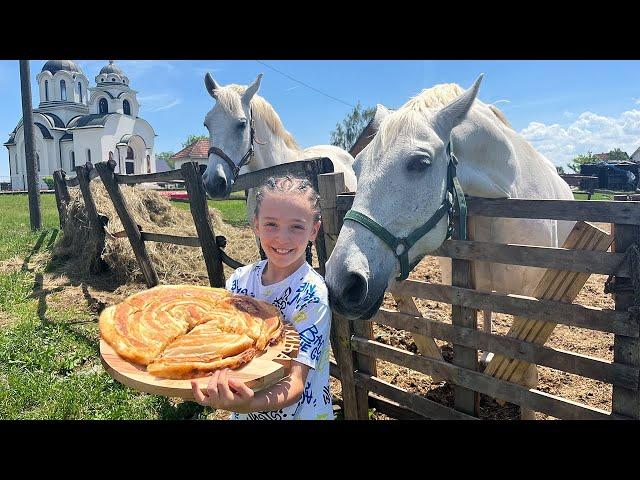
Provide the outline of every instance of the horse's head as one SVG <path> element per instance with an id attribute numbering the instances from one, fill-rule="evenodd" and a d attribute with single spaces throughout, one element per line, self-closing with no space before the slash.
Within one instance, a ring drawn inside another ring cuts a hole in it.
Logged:
<path id="1" fill-rule="evenodd" d="M 440 109 L 428 108 L 416 97 L 395 112 L 385 112 L 377 134 L 371 143 L 358 154 L 354 163 L 354 169 L 358 179 L 358 189 L 351 210 L 346 216 L 335 247 L 327 264 L 326 279 L 332 305 L 337 312 L 349 318 L 369 319 L 373 316 L 382 302 L 385 290 L 391 281 L 407 271 L 406 265 L 416 263 L 426 254 L 437 249 L 446 238 L 449 224 L 449 210 L 447 201 L 448 172 L 450 159 L 447 150 L 452 129 L 463 120 L 474 102 L 482 77 L 479 77 L 471 88 Z M 401 270 L 401 260 L 405 265 Z M 379 225 L 372 225 L 371 220 Z"/>
<path id="2" fill-rule="evenodd" d="M 228 196 L 240 169 L 250 160 L 253 153 L 254 132 L 252 120 L 251 101 L 259 89 L 262 73 L 248 88 L 235 85 L 220 86 L 208 72 L 205 77 L 205 85 L 208 92 L 216 101 L 216 105 L 206 115 L 204 123 L 209 132 L 210 148 L 208 154 L 208 165 L 203 177 L 204 187 L 212 198 L 223 198 Z"/>

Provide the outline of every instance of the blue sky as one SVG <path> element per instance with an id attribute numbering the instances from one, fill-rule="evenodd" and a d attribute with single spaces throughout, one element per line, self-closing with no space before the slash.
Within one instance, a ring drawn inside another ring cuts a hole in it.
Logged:
<path id="1" fill-rule="evenodd" d="M 478 96 L 486 103 L 496 103 L 503 110 L 513 127 L 557 165 L 565 165 L 573 156 L 591 151 L 597 153 L 618 147 L 631 154 L 640 144 L 640 61 L 556 61 L 511 60 L 431 61 L 267 60 L 228 60 L 115 60 L 127 74 L 141 104 L 140 116 L 150 122 L 157 133 L 155 151 L 178 151 L 189 133 L 204 134 L 203 119 L 214 102 L 205 90 L 203 77 L 209 71 L 220 84 L 253 82 L 258 73 L 264 73 L 260 94 L 272 104 L 286 127 L 302 147 L 329 143 L 330 133 L 359 100 L 364 107 L 380 103 L 395 109 L 423 89 L 439 83 L 454 82 L 467 89 L 481 72 L 486 74 Z M 18 60 L 0 62 L 0 130 L 3 144 L 21 117 L 21 104 Z M 94 87 L 96 74 L 108 60 L 76 60 Z M 31 64 L 32 94 L 37 99 L 35 77 L 46 60 L 32 60 Z M 0 177 L 9 175 L 6 146 L 0 154 Z"/>

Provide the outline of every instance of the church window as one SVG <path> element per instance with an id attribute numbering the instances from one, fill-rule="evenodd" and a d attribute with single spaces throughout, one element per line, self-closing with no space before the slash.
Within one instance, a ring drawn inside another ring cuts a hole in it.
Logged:
<path id="1" fill-rule="evenodd" d="M 125 99 L 123 102 L 123 111 L 125 115 L 131 115 L 130 105 L 128 101 L 128 100 Z"/>
<path id="2" fill-rule="evenodd" d="M 126 159 L 134 159 L 134 153 L 132 148 L 131 147 L 127 147 L 127 154 Z"/>
<path id="3" fill-rule="evenodd" d="M 87 160 L 90 164 L 91 162 L 91 150 L 89 149 L 87 149 Z"/>
<path id="4" fill-rule="evenodd" d="M 99 102 L 99 112 L 100 114 L 104 114 L 108 113 L 108 104 L 106 99 L 105 98 L 101 98 Z"/>
<path id="5" fill-rule="evenodd" d="M 76 167 L 75 156 L 74 151 L 71 151 L 70 155 L 71 157 L 71 170 L 73 170 L 74 171 Z"/>
<path id="6" fill-rule="evenodd" d="M 61 99 L 62 101 L 66 101 L 67 99 L 66 86 L 66 82 L 63 80 L 60 81 Z"/>
<path id="7" fill-rule="evenodd" d="M 81 83 L 78 83 L 79 100 L 81 104 L 83 102 L 83 98 L 82 87 Z"/>
<path id="8" fill-rule="evenodd" d="M 48 85 L 48 81 L 46 79 L 45 81 L 45 101 L 49 101 Z"/>

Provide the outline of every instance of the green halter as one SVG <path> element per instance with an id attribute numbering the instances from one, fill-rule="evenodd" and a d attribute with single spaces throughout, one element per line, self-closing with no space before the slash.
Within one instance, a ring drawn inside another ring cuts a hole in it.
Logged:
<path id="1" fill-rule="evenodd" d="M 344 219 L 354 221 L 360 224 L 377 236 L 389 247 L 400 263 L 401 273 L 395 280 L 400 281 L 408 278 L 409 273 L 419 262 L 421 258 L 409 265 L 408 254 L 411 247 L 420 239 L 435 227 L 438 222 L 447 214 L 449 215 L 449 225 L 445 239 L 451 237 L 453 230 L 457 230 L 458 238 L 462 240 L 466 240 L 466 229 L 467 209 L 464 194 L 456 174 L 457 159 L 453 153 L 450 140 L 446 150 L 449 160 L 447 171 L 447 187 L 443 202 L 433 215 L 423 224 L 406 237 L 402 238 L 396 237 L 382 226 L 367 216 L 352 209 L 347 212 Z M 456 212 L 458 216 L 458 224 L 454 225 L 454 219 Z"/>

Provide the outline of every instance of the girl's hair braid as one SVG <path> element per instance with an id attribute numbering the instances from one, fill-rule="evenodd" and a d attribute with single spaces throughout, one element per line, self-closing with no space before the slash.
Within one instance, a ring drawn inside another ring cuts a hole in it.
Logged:
<path id="1" fill-rule="evenodd" d="M 289 194 L 289 193 L 302 195 L 308 200 L 313 211 L 314 222 L 321 220 L 320 197 L 308 179 L 294 177 L 290 175 L 286 176 L 276 178 L 272 177 L 268 178 L 263 185 L 258 188 L 256 195 L 256 204 L 254 214 L 257 218 L 263 200 L 265 195 L 272 193 Z"/>

